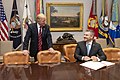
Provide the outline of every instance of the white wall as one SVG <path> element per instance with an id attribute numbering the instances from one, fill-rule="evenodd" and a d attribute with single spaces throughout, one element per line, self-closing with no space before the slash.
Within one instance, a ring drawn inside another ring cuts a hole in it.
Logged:
<path id="1" fill-rule="evenodd" d="M 84 5 L 83 20 L 83 31 L 81 32 L 70 32 L 68 33 L 74 34 L 74 38 L 78 41 L 79 41 L 83 40 L 83 36 L 84 32 L 87 28 L 87 22 L 89 15 L 91 7 L 92 1 L 93 0 L 43 0 L 44 2 L 44 6 L 45 12 L 46 14 L 46 3 L 49 2 L 74 2 L 83 3 Z M 3 4 L 6 14 L 6 15 L 9 22 L 11 14 L 12 8 L 13 0 L 2 0 Z M 24 0 L 15 0 L 17 1 L 17 5 L 20 18 L 20 19 L 22 23 L 23 8 L 24 4 Z M 31 15 L 33 19 L 34 17 L 34 10 L 35 12 L 34 5 L 34 1 L 36 0 L 27 0 L 29 1 L 30 11 L 31 9 Z M 58 36 L 62 36 L 64 32 L 52 32 L 53 43 L 54 42 L 55 42 L 58 37 Z M 97 12 L 98 18 L 100 16 L 101 8 L 101 4 L 102 0 L 97 0 Z M 108 4 L 109 14 L 110 16 L 110 12 L 111 4 L 112 0 L 108 0 Z M 120 5 L 120 0 L 118 0 L 119 2 Z M 119 10 L 120 12 L 120 9 Z"/>

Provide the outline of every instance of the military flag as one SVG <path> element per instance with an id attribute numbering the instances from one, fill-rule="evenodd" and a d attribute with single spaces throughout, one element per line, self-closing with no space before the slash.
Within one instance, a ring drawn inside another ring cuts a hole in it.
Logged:
<path id="1" fill-rule="evenodd" d="M 114 39 L 117 34 L 116 35 L 116 31 L 118 24 L 118 0 L 113 0 L 112 4 L 112 8 L 111 11 L 112 11 L 110 24 L 109 29 L 109 33 L 110 41 L 114 47 Z"/>
<path id="2" fill-rule="evenodd" d="M 116 28 L 116 33 L 115 38 L 120 38 L 120 23 Z"/>
<path id="3" fill-rule="evenodd" d="M 116 28 L 116 34 L 115 38 L 120 38 L 120 4 L 119 6 L 120 1 L 118 1 L 118 6 L 119 4 L 118 8 L 118 12 L 119 10 L 118 15 L 118 26 Z"/>
<path id="4" fill-rule="evenodd" d="M 35 6 L 36 14 L 37 16 L 39 13 L 43 13 L 44 15 L 44 9 L 43 4 L 43 0 L 36 0 Z"/>
<path id="5" fill-rule="evenodd" d="M 99 21 L 99 25 L 98 30 L 99 28 L 98 34 L 99 38 L 105 38 L 107 40 L 107 44 L 109 44 L 109 37 L 108 32 L 109 28 L 109 24 L 108 11 L 108 4 L 107 6 L 108 1 L 106 0 L 102 0 L 102 6 L 101 15 Z"/>
<path id="6" fill-rule="evenodd" d="M 21 45 L 21 40 L 22 42 L 21 35 L 21 25 L 18 12 L 17 7 L 16 0 L 13 0 L 13 4 L 11 16 L 10 21 L 10 40 L 13 41 L 13 48 L 15 49 L 20 47 Z"/>
<path id="7" fill-rule="evenodd" d="M 88 29 L 90 29 L 94 30 L 95 34 L 95 37 L 99 38 L 98 37 L 98 20 L 96 8 L 97 1 L 96 0 L 92 0 L 92 5 L 89 17 L 88 22 Z"/>

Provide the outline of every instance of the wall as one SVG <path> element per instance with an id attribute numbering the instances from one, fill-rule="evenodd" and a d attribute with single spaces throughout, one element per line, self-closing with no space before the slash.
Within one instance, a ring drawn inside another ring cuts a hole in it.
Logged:
<path id="1" fill-rule="evenodd" d="M 68 32 L 72 34 L 73 34 L 75 39 L 78 41 L 84 40 L 83 39 L 84 32 L 87 28 L 87 22 L 89 15 L 91 7 L 92 1 L 93 0 L 43 0 L 44 2 L 45 14 L 46 12 L 46 3 L 49 2 L 74 2 L 83 3 L 84 5 L 83 21 L 83 31 L 81 32 Z M 12 8 L 13 0 L 2 0 L 6 14 L 8 20 L 9 22 L 11 14 Z M 20 18 L 20 19 L 22 23 L 23 8 L 24 4 L 24 0 L 15 0 L 17 1 L 17 5 Z M 31 9 L 31 13 L 32 19 L 34 16 L 34 10 L 35 12 L 34 5 L 34 1 L 36 0 L 27 0 L 29 1 L 30 11 Z M 58 37 L 58 36 L 62 36 L 64 32 L 52 32 L 53 43 L 54 42 L 55 42 Z M 97 0 L 97 12 L 98 18 L 100 16 L 101 8 L 101 4 L 102 0 Z M 113 0 L 108 0 L 108 4 L 109 14 L 110 16 L 111 1 Z M 119 2 L 120 5 L 120 0 L 118 0 Z M 119 10 L 120 12 L 120 9 Z"/>

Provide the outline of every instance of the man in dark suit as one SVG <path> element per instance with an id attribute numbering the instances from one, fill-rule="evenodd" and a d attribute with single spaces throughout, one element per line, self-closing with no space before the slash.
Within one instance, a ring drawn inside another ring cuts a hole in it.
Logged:
<path id="1" fill-rule="evenodd" d="M 81 61 L 82 62 L 92 60 L 93 61 L 97 61 L 106 60 L 106 56 L 103 51 L 100 44 L 96 43 L 94 39 L 94 31 L 92 30 L 86 30 L 86 32 L 84 34 L 84 41 L 78 42 L 78 44 L 77 44 L 74 57 L 78 60 L 76 61 Z"/>
<path id="2" fill-rule="evenodd" d="M 37 20 L 37 23 L 33 23 L 29 25 L 28 24 L 28 29 L 26 33 L 26 35 L 24 39 L 23 46 L 23 50 L 24 54 L 30 54 L 30 56 L 35 58 L 35 62 L 37 59 L 37 53 L 42 50 L 47 50 L 54 51 L 54 49 L 52 47 L 52 37 L 49 29 L 49 25 L 46 24 L 46 16 L 43 14 L 38 14 L 37 17 L 36 22 Z M 39 44 L 39 37 L 38 36 L 40 32 L 41 30 L 41 43 L 40 44 L 42 45 L 37 45 Z M 29 40 L 30 42 L 30 48 L 28 51 Z M 42 48 L 40 50 L 38 47 L 39 46 Z"/>

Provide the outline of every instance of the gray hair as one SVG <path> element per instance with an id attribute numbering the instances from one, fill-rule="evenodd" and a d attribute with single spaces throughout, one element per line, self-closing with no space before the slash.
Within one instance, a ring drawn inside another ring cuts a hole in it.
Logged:
<path id="1" fill-rule="evenodd" d="M 94 30 L 88 29 L 87 28 L 86 32 L 90 32 L 93 37 L 95 34 Z"/>

